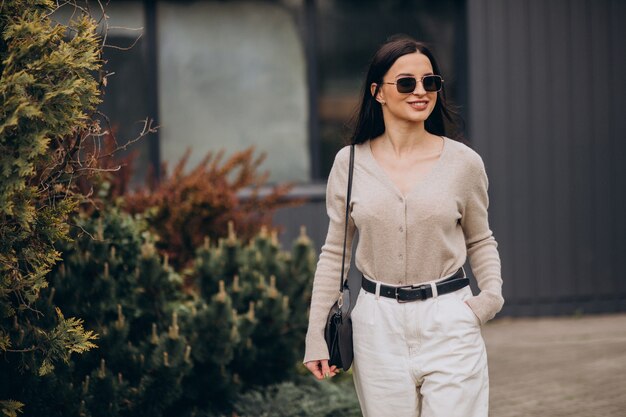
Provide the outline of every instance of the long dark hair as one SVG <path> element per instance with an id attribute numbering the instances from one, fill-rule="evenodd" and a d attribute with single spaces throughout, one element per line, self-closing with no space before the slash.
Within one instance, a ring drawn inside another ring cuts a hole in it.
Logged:
<path id="1" fill-rule="evenodd" d="M 371 60 L 363 88 L 361 102 L 358 110 L 353 119 L 353 132 L 349 143 L 358 144 L 377 137 L 383 133 L 385 129 L 381 104 L 375 98 L 383 78 L 383 77 L 398 58 L 411 53 L 420 52 L 428 58 L 433 68 L 434 74 L 441 75 L 439 67 L 433 55 L 426 45 L 405 35 L 395 35 L 380 47 Z M 432 134 L 446 136 L 462 142 L 466 142 L 462 135 L 463 120 L 457 112 L 446 102 L 445 86 L 437 93 L 438 97 L 434 109 L 425 122 L 425 129 Z M 371 94 L 370 87 L 373 82 L 377 84 L 375 95 Z"/>

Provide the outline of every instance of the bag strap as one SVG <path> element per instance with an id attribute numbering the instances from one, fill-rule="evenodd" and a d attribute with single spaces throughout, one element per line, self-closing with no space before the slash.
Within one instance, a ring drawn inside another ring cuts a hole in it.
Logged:
<path id="1" fill-rule="evenodd" d="M 344 281 L 345 264 L 347 232 L 348 228 L 349 214 L 350 204 L 351 198 L 352 182 L 354 166 L 354 158 L 355 146 L 356 145 L 352 144 L 350 150 L 350 159 L 348 181 L 346 203 L 345 215 L 344 236 L 343 248 L 342 263 L 340 286 L 340 292 L 343 293 L 344 284 L 347 289 L 348 285 L 347 279 Z M 340 299 L 342 298 L 340 294 Z"/>

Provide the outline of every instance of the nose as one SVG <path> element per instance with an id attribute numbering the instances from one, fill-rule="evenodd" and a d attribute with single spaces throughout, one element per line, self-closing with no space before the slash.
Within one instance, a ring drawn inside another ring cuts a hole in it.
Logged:
<path id="1" fill-rule="evenodd" d="M 417 95 L 424 95 L 428 92 L 424 89 L 422 80 L 418 80 L 420 79 L 416 80 L 416 86 L 412 94 Z"/>

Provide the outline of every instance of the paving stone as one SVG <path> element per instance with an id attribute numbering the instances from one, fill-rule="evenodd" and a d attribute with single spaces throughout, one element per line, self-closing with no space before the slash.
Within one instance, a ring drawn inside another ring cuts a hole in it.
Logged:
<path id="1" fill-rule="evenodd" d="M 490 415 L 494 417 L 626 417 L 626 314 L 547 318 L 511 318 L 495 319 L 483 327 L 483 336 L 488 350 L 490 380 Z"/>

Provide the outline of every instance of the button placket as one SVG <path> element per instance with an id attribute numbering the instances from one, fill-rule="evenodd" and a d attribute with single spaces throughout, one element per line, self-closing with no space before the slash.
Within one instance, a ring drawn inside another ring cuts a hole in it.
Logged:
<path id="1" fill-rule="evenodd" d="M 406 230 L 407 220 L 407 199 L 403 199 L 403 214 L 402 212 L 403 225 L 400 226 L 400 231 L 404 233 L 403 246 L 404 252 L 407 252 L 407 245 L 406 232 L 404 232 Z M 407 267 L 408 269 L 407 263 L 405 258 L 404 261 L 404 279 L 406 282 L 407 276 Z M 401 255 L 400 259 L 403 259 L 403 256 Z"/>

